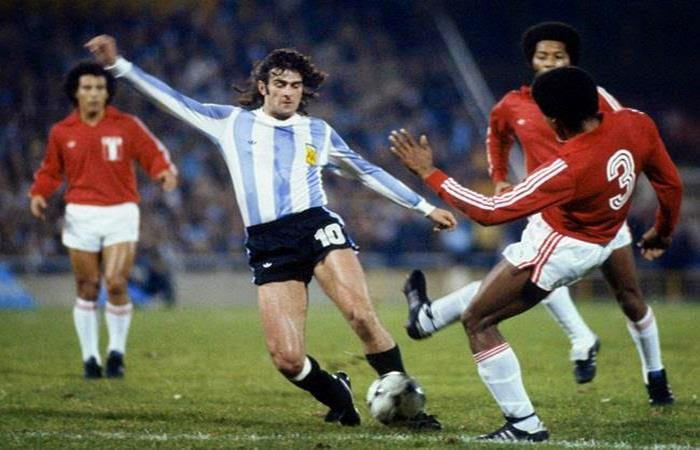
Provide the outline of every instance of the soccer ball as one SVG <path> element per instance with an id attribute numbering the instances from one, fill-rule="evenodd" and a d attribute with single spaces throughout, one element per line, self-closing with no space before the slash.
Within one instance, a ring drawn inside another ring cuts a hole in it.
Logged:
<path id="1" fill-rule="evenodd" d="M 385 374 L 371 384 L 367 393 L 367 405 L 371 415 L 377 420 L 384 424 L 405 420 L 413 417 L 424 409 L 426 398 L 424 392 L 416 380 L 402 372 L 394 371 Z"/>

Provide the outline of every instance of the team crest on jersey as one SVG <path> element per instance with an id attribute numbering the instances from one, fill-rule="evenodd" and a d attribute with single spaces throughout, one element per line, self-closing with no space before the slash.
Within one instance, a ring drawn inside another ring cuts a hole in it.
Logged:
<path id="1" fill-rule="evenodd" d="M 123 158 L 123 141 L 122 137 L 118 136 L 103 136 L 101 139 L 103 154 L 104 159 L 108 161 L 121 161 Z"/>
<path id="2" fill-rule="evenodd" d="M 315 146 L 313 144 L 307 143 L 305 146 L 306 157 L 305 159 L 307 164 L 310 165 L 316 165 L 317 161 L 317 150 Z"/>

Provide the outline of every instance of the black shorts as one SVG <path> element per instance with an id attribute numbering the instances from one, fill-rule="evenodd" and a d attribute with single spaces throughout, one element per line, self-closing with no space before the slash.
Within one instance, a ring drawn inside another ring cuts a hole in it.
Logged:
<path id="1" fill-rule="evenodd" d="M 339 217 L 323 207 L 315 207 L 299 213 L 289 215 L 274 221 L 248 227 L 247 232 L 246 248 L 250 266 L 254 273 L 254 284 L 259 285 L 277 281 L 298 280 L 308 284 L 312 278 L 314 268 L 332 249 L 358 248 L 347 234 Z"/>

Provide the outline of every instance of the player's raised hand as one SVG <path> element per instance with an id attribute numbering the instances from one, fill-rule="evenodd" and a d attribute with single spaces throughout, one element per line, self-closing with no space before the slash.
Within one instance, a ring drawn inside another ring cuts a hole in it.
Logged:
<path id="1" fill-rule="evenodd" d="M 452 213 L 446 210 L 439 208 L 435 208 L 427 217 L 432 221 L 434 225 L 433 230 L 436 231 L 446 230 L 450 231 L 454 230 L 457 224 L 457 220 Z"/>
<path id="2" fill-rule="evenodd" d="M 155 178 L 160 181 L 163 189 L 165 192 L 169 192 L 175 189 L 177 185 L 177 176 L 170 170 L 164 170 L 159 173 Z"/>
<path id="3" fill-rule="evenodd" d="M 410 170 L 422 178 L 429 176 L 435 169 L 433 162 L 432 150 L 428 141 L 427 136 L 422 135 L 417 143 L 412 135 L 404 129 L 391 131 L 389 138 L 391 144 L 390 150 L 399 157 L 405 166 Z"/>
<path id="4" fill-rule="evenodd" d="M 652 228 L 645 232 L 640 241 L 637 242 L 637 245 L 641 250 L 642 257 L 650 261 L 662 256 L 664 252 L 668 249 L 671 243 L 671 238 L 659 236 L 656 229 L 652 227 Z"/>
<path id="5" fill-rule="evenodd" d="M 45 209 L 47 208 L 47 204 L 46 200 L 43 196 L 39 195 L 35 195 L 30 197 L 30 210 L 33 216 L 42 220 L 46 220 L 45 213 Z"/>
<path id="6" fill-rule="evenodd" d="M 116 40 L 112 37 L 108 35 L 100 35 L 91 39 L 84 45 L 94 56 L 97 62 L 105 66 L 110 66 L 114 64 L 119 54 L 117 49 Z"/>

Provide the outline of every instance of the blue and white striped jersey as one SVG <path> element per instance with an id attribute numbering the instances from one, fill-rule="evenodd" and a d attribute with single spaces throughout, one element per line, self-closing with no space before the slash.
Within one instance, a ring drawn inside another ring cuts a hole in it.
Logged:
<path id="1" fill-rule="evenodd" d="M 379 167 L 365 160 L 351 149 L 330 125 L 320 119 L 296 114 L 285 120 L 277 120 L 259 109 L 251 111 L 228 105 L 202 104 L 180 93 L 123 58 L 119 58 L 109 70 L 116 76 L 125 79 L 147 97 L 176 117 L 190 124 L 208 136 L 220 149 L 227 164 L 233 183 L 237 201 L 245 226 L 251 226 L 276 220 L 286 215 L 325 205 L 327 201 L 321 174 L 322 168 L 329 168 L 344 175 L 359 179 L 365 185 L 399 205 L 419 211 L 426 215 L 435 208 L 401 182 Z"/>

